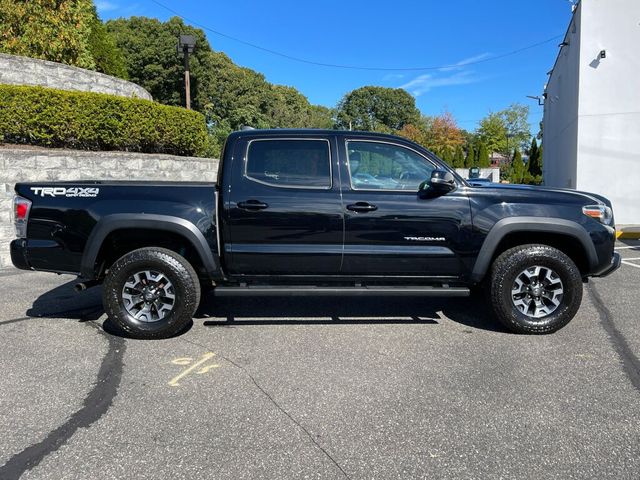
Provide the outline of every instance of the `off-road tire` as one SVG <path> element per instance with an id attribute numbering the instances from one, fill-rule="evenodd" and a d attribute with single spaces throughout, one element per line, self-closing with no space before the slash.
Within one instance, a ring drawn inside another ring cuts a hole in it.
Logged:
<path id="1" fill-rule="evenodd" d="M 105 279 L 103 289 L 103 306 L 110 320 L 130 337 L 144 339 L 157 339 L 170 337 L 184 329 L 192 319 L 194 313 L 199 304 L 201 295 L 199 279 L 194 269 L 184 257 L 170 250 L 158 247 L 149 247 L 135 250 L 124 255 L 111 266 Z M 123 289 L 127 280 L 135 273 L 144 270 L 151 270 L 162 273 L 171 282 L 175 295 L 173 309 L 162 319 L 151 322 L 144 322 L 136 319 L 127 311 L 123 298 Z"/>
<path id="2" fill-rule="evenodd" d="M 583 291 L 581 274 L 574 262 L 566 254 L 550 246 L 539 244 L 528 244 L 509 249 L 496 258 L 491 268 L 489 291 L 490 302 L 497 318 L 507 329 L 513 332 L 523 334 L 544 334 L 556 331 L 567 325 L 575 315 L 580 307 Z M 555 311 L 541 318 L 533 318 L 520 311 L 514 304 L 512 297 L 512 289 L 518 275 L 526 269 L 535 266 L 541 266 L 551 268 L 560 278 L 564 292 L 563 297 Z"/>

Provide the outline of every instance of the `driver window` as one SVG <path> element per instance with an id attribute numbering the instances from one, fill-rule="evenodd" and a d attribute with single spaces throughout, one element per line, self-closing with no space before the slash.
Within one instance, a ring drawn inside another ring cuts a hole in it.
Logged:
<path id="1" fill-rule="evenodd" d="M 430 178 L 435 166 L 423 157 L 409 149 L 396 145 L 384 143 L 363 141 L 347 141 L 348 162 L 352 189 L 357 190 L 400 190 L 417 191 L 420 184 Z"/>

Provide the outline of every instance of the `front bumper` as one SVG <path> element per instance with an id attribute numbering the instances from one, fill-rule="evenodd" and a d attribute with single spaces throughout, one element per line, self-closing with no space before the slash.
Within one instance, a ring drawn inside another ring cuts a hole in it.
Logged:
<path id="1" fill-rule="evenodd" d="M 620 267 L 621 263 L 621 257 L 619 253 L 615 252 L 612 257 L 610 265 L 603 270 L 599 272 L 594 274 L 593 277 L 604 277 L 609 275 L 615 271 Z"/>
<path id="2" fill-rule="evenodd" d="M 27 242 L 26 239 L 16 239 L 11 242 L 10 247 L 10 253 L 12 262 L 15 267 L 19 269 L 26 270 L 30 270 L 32 269 L 28 262 L 26 254 L 26 246 Z"/>

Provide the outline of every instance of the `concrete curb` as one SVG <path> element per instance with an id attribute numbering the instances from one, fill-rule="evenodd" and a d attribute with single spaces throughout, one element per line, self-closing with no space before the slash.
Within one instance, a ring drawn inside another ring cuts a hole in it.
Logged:
<path id="1" fill-rule="evenodd" d="M 616 229 L 616 239 L 640 239 L 640 225 L 619 225 Z"/>

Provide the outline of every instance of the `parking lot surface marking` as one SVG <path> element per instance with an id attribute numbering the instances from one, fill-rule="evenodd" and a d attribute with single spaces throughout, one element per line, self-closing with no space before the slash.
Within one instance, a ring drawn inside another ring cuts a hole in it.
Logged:
<path id="1" fill-rule="evenodd" d="M 189 367 L 169 381 L 168 385 L 176 387 L 176 386 L 180 386 L 179 381 L 193 372 L 199 367 L 216 355 L 212 352 L 207 352 L 195 363 L 192 364 L 194 358 L 188 357 L 177 358 L 171 361 L 172 364 L 185 366 L 190 365 Z M 204 366 L 195 372 L 197 374 L 202 374 L 206 373 L 212 369 L 220 367 L 218 364 L 212 364 Z"/>
<path id="2" fill-rule="evenodd" d="M 626 265 L 638 268 L 640 268 L 640 265 L 635 264 L 625 260 L 622 260 L 622 263 Z"/>

